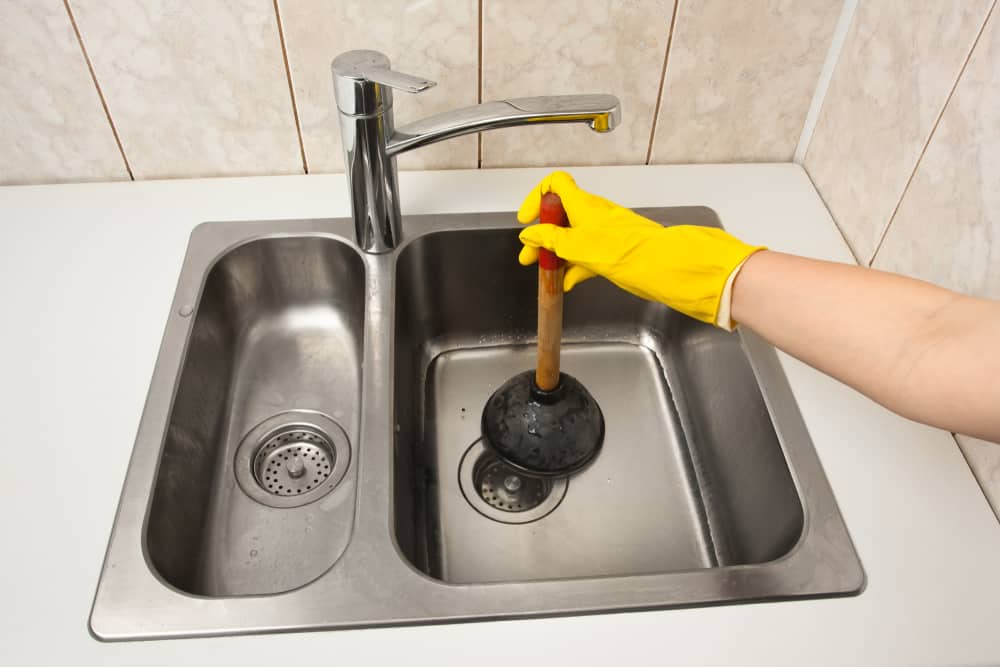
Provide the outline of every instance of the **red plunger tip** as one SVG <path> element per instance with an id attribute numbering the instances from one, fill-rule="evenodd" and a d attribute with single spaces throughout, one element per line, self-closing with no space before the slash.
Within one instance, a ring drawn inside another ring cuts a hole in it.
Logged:
<path id="1" fill-rule="evenodd" d="M 540 206 L 539 223 L 544 224 L 552 224 L 563 227 L 568 225 L 567 217 L 560 198 L 556 193 L 549 192 L 542 195 Z M 557 270 L 562 263 L 552 251 L 541 249 L 539 255 L 539 267 L 547 270 Z"/>

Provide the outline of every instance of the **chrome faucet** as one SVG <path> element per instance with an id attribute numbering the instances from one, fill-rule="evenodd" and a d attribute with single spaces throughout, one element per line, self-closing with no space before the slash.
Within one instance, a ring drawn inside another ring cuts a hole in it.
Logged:
<path id="1" fill-rule="evenodd" d="M 338 55 L 332 62 L 334 88 L 339 114 L 346 172 L 358 245 L 366 252 L 379 253 L 394 249 L 401 237 L 401 218 L 395 157 L 400 153 L 457 136 L 498 128 L 540 123 L 587 122 L 592 130 L 603 133 L 613 130 L 620 121 L 620 102 L 612 95 L 570 95 L 529 97 L 490 102 L 437 114 L 396 128 L 393 121 L 392 89 L 418 93 L 434 86 L 435 82 L 392 70 L 387 56 L 376 51 L 356 50 Z"/>

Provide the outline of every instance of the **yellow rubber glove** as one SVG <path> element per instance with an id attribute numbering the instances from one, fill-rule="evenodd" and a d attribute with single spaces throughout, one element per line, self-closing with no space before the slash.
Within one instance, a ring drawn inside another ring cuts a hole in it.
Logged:
<path id="1" fill-rule="evenodd" d="M 560 195 L 570 226 L 534 225 L 523 230 L 519 237 L 524 245 L 519 257 L 520 264 L 529 265 L 537 261 L 539 248 L 546 248 L 567 262 L 563 288 L 568 291 L 584 280 L 599 275 L 625 290 L 642 298 L 659 302 L 699 320 L 731 330 L 734 325 L 729 316 L 728 297 L 735 274 L 749 256 L 764 247 L 748 245 L 720 229 L 687 225 L 665 227 L 616 204 L 580 189 L 568 173 L 556 171 L 545 178 L 525 199 L 516 215 L 524 225 L 538 219 L 542 194 L 550 191 Z"/>

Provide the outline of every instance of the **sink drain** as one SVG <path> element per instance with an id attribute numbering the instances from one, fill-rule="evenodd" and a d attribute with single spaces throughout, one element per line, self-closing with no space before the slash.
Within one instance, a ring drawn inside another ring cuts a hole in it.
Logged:
<path id="1" fill-rule="evenodd" d="M 290 426 L 275 433 L 259 449 L 255 457 L 253 467 L 257 484 L 268 492 L 278 496 L 292 496 L 307 492 L 327 479 L 334 467 L 336 459 L 335 451 L 324 435 L 310 428 L 296 425 Z"/>
<path id="2" fill-rule="evenodd" d="M 297 507 L 317 500 L 331 491 L 341 480 L 346 472 L 350 457 L 350 449 L 347 436 L 337 423 L 323 414 L 305 411 L 289 411 L 273 416 L 252 429 L 243 439 L 237 451 L 234 467 L 237 480 L 242 490 L 252 498 L 263 504 L 280 508 Z"/>
<path id="3" fill-rule="evenodd" d="M 562 501 L 568 488 L 568 479 L 541 479 L 526 475 L 500 460 L 481 440 L 477 440 L 465 453 L 460 464 L 459 475 L 460 487 L 465 498 L 474 509 L 484 516 L 498 522 L 512 524 L 521 524 L 536 521 L 551 513 Z"/>
<path id="4" fill-rule="evenodd" d="M 524 476 L 497 458 L 487 455 L 481 456 L 473 472 L 474 489 L 485 502 L 494 508 L 510 512 L 518 512 L 530 510 L 540 505 L 551 492 L 551 481 Z"/>

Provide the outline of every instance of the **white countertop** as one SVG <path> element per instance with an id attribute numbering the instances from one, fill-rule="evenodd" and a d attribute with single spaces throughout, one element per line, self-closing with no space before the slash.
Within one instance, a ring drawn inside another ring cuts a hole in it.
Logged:
<path id="1" fill-rule="evenodd" d="M 0 600 L 0 664 L 173 665 L 398 664 L 482 665 L 487 647 L 502 642 L 510 659 L 525 664 L 672 662 L 679 664 L 1000 664 L 1000 526 L 950 435 L 892 415 L 853 391 L 786 356 L 780 357 L 866 571 L 868 587 L 857 597 L 500 622 L 187 640 L 103 644 L 88 635 L 87 619 L 139 419 L 190 229 L 206 220 L 331 217 L 349 215 L 343 177 L 324 175 L 0 188 L 0 415 L 4 433 L 0 469 Z M 630 206 L 700 204 L 714 208 L 729 231 L 752 242 L 809 256 L 852 262 L 851 255 L 802 168 L 787 164 L 577 168 L 573 171 L 581 185 Z M 546 169 L 401 173 L 403 213 L 513 210 Z"/>

